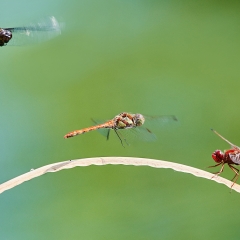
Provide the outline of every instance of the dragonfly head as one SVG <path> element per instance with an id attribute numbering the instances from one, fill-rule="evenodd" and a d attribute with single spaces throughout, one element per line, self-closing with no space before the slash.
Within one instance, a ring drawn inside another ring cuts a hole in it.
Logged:
<path id="1" fill-rule="evenodd" d="M 0 46 L 3 46 L 7 44 L 12 37 L 12 35 L 11 31 L 10 31 L 6 29 L 1 29 L 0 27 Z"/>
<path id="2" fill-rule="evenodd" d="M 135 114 L 134 121 L 136 125 L 136 126 L 140 126 L 144 124 L 145 120 L 144 116 L 140 114 Z"/>
<path id="3" fill-rule="evenodd" d="M 218 163 L 222 162 L 224 157 L 224 153 L 220 150 L 216 150 L 212 153 L 212 157 L 214 161 Z"/>

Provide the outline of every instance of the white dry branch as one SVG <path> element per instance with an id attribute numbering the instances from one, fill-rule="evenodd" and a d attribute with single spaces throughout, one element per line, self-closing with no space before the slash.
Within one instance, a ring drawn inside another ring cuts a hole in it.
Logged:
<path id="1" fill-rule="evenodd" d="M 116 165 L 122 164 L 120 165 L 144 166 L 147 166 L 155 168 L 170 168 L 176 171 L 188 173 L 192 174 L 195 176 L 204 178 L 215 181 L 219 183 L 224 184 L 231 189 L 232 182 L 226 179 L 219 176 L 213 178 L 213 174 L 199 169 L 184 165 L 176 163 L 166 161 L 150 159 L 143 158 L 123 157 L 97 157 L 95 158 L 91 158 L 72 160 L 50 164 L 31 171 L 10 180 L 0 185 L 0 193 L 12 188 L 26 181 L 30 180 L 34 178 L 50 172 L 56 172 L 64 169 L 68 169 L 80 166 L 82 167 L 92 165 L 105 165 L 109 164 Z M 232 189 L 240 193 L 240 185 L 234 184 Z"/>

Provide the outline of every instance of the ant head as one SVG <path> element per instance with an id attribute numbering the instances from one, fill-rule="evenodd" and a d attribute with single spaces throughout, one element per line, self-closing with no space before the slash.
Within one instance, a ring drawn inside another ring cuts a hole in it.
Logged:
<path id="1" fill-rule="evenodd" d="M 214 161 L 218 163 L 222 162 L 222 161 L 224 157 L 224 153 L 220 150 L 216 150 L 212 153 L 212 157 Z"/>

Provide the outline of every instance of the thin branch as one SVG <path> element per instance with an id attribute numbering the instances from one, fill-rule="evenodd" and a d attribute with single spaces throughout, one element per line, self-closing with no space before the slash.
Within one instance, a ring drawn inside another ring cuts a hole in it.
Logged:
<path id="1" fill-rule="evenodd" d="M 83 166 L 81 167 L 92 165 L 105 165 L 109 164 L 116 165 L 120 164 L 124 165 L 143 166 L 148 166 L 156 168 L 170 168 L 176 171 L 188 173 L 192 174 L 197 177 L 200 177 L 215 181 L 219 183 L 223 184 L 230 188 L 231 188 L 232 182 L 224 178 L 218 176 L 213 178 L 214 174 L 199 169 L 184 165 L 176 163 L 166 161 L 150 159 L 143 158 L 121 157 L 98 157 L 96 158 L 90 158 L 74 160 L 65 161 L 47 165 L 31 171 L 10 180 L 0 185 L 0 193 L 12 188 L 24 182 L 49 172 L 56 172 L 64 169 L 68 169 L 73 168 L 79 166 Z M 232 189 L 240 193 L 240 185 L 234 184 Z"/>

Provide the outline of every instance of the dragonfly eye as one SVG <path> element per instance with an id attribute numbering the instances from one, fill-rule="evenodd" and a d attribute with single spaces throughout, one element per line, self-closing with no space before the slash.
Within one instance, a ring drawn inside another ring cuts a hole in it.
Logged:
<path id="1" fill-rule="evenodd" d="M 4 46 L 5 44 L 9 42 L 9 41 L 12 37 L 12 35 L 11 31 L 4 29 L 0 29 L 0 46 Z"/>
<path id="2" fill-rule="evenodd" d="M 214 161 L 218 163 L 222 162 L 222 161 L 224 157 L 224 155 L 222 151 L 218 150 L 217 150 L 213 152 L 212 157 Z"/>
<path id="3" fill-rule="evenodd" d="M 145 120 L 146 119 L 142 116 L 144 115 L 139 114 L 135 114 L 135 120 L 134 118 L 136 126 L 140 126 L 144 124 Z"/>

